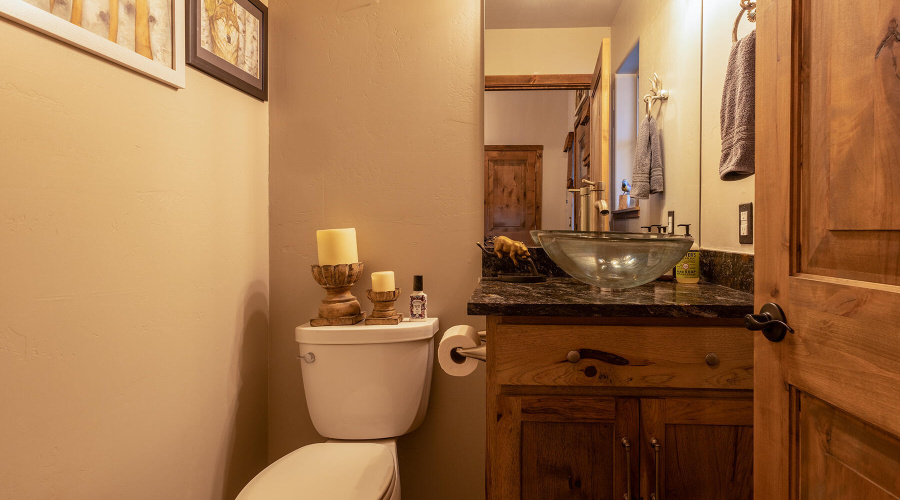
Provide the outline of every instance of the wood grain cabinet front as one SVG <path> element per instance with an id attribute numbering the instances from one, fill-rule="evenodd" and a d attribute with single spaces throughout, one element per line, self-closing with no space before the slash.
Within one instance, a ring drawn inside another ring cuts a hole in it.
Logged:
<path id="1" fill-rule="evenodd" d="M 668 326 L 562 324 L 530 324 L 520 319 L 506 322 L 499 318 L 488 319 L 488 404 L 487 495 L 490 500 L 538 499 L 717 500 L 748 500 L 752 498 L 753 429 L 752 368 L 753 356 L 752 337 L 746 330 L 732 326 Z"/>
<path id="2" fill-rule="evenodd" d="M 546 396 L 501 396 L 498 403 L 495 447 L 489 450 L 490 461 L 495 464 L 489 496 L 496 499 L 527 499 L 531 500 L 625 498 L 629 492 L 636 496 L 639 485 L 639 449 L 633 445 L 639 438 L 639 400 L 632 398 L 609 398 Z"/>
<path id="3" fill-rule="evenodd" d="M 507 325 L 497 324 L 495 335 L 491 339 L 491 347 L 495 352 L 492 369 L 496 374 L 496 384 L 519 386 L 575 386 L 656 387 L 718 389 L 752 389 L 753 334 L 741 328 L 713 326 L 687 327 L 626 326 Z"/>

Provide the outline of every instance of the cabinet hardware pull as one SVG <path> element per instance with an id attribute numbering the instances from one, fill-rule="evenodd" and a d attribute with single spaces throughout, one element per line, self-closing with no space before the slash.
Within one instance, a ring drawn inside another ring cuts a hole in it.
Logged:
<path id="1" fill-rule="evenodd" d="M 619 366 L 627 366 L 631 362 L 627 359 L 612 353 L 598 350 L 582 348 L 580 349 L 569 351 L 566 356 L 566 360 L 572 363 L 576 363 L 583 359 L 591 359 L 599 361 L 603 363 Z"/>
<path id="2" fill-rule="evenodd" d="M 660 500 L 660 450 L 661 446 L 659 442 L 656 438 L 652 438 L 650 443 L 654 450 L 655 454 L 655 493 L 651 494 L 650 500 Z"/>
<path id="3" fill-rule="evenodd" d="M 631 449 L 630 440 L 626 437 L 622 437 L 621 443 L 625 449 L 626 461 L 626 472 L 627 476 L 626 483 L 626 493 L 623 500 L 633 500 L 632 496 L 631 481 Z"/>

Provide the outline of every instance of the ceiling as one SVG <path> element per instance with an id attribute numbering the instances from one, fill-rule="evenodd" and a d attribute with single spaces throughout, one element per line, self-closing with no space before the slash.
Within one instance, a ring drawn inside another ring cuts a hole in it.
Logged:
<path id="1" fill-rule="evenodd" d="M 610 27 L 622 0 L 484 0 L 485 10 L 485 29 L 561 28 L 578 27 Z"/>

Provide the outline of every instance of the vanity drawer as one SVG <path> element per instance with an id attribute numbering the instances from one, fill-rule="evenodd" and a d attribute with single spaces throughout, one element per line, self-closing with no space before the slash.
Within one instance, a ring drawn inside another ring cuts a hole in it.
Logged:
<path id="1" fill-rule="evenodd" d="M 713 389 L 753 389 L 753 333 L 737 327 L 596 326 L 592 325 L 505 325 L 500 321 L 488 336 L 489 363 L 492 363 L 496 383 L 503 385 L 532 386 L 576 386 L 655 387 Z"/>

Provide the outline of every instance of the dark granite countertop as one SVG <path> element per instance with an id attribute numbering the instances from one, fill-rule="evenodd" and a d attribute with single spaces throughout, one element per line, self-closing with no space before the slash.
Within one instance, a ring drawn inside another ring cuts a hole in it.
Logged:
<path id="1" fill-rule="evenodd" d="M 570 278 L 550 278 L 544 283 L 525 284 L 500 282 L 497 278 L 483 277 L 468 302 L 467 311 L 469 315 L 595 317 L 712 318 L 740 318 L 753 312 L 753 294 L 718 285 L 706 283 L 692 284 L 656 281 L 641 286 L 620 291 L 605 291 Z"/>

